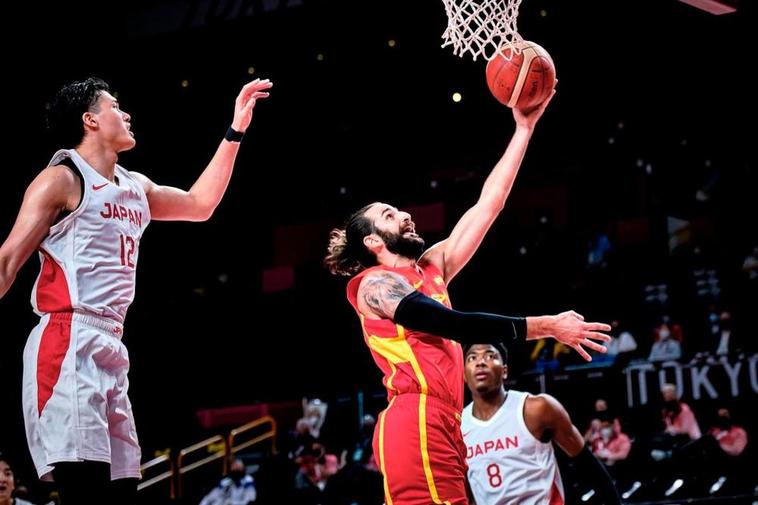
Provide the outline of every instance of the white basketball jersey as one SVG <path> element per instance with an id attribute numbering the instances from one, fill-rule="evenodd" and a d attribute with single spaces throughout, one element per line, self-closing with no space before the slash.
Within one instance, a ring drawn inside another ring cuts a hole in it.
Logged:
<path id="1" fill-rule="evenodd" d="M 135 273 L 141 236 L 150 220 L 149 206 L 142 185 L 120 166 L 116 165 L 115 172 L 117 184 L 106 179 L 91 167 L 74 149 L 57 151 L 48 166 L 60 164 L 63 159 L 70 158 L 76 166 L 83 181 L 83 190 L 79 207 L 51 227 L 48 235 L 39 246 L 41 265 L 40 273 L 35 283 L 31 299 L 35 312 L 40 315 L 55 312 L 84 312 L 111 319 L 123 323 L 128 308 L 133 300 L 135 289 Z"/>
<path id="2" fill-rule="evenodd" d="M 477 505 L 544 505 L 564 504 L 563 486 L 551 443 L 542 443 L 531 434 L 525 424 L 523 412 L 528 393 L 510 390 L 504 403 L 491 419 L 484 421 L 475 418 L 472 413 L 473 402 L 463 409 L 461 427 L 467 450 L 468 477 Z"/>

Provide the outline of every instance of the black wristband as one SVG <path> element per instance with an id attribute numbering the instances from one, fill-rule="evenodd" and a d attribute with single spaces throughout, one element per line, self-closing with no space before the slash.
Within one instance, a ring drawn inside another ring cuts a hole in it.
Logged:
<path id="1" fill-rule="evenodd" d="M 225 135 L 225 139 L 230 142 L 235 142 L 239 143 L 242 139 L 244 135 L 244 132 L 240 132 L 235 130 L 230 126 L 227 131 Z"/>

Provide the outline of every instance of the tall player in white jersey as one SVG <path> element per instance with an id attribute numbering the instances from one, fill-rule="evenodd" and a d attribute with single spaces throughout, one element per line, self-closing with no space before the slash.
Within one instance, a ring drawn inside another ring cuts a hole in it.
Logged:
<path id="1" fill-rule="evenodd" d="M 474 400 L 463 409 L 461 428 L 467 449 L 468 479 L 475 503 L 479 505 L 559 505 L 565 503 L 563 486 L 552 443 L 553 441 L 576 462 L 582 473 L 592 483 L 605 504 L 620 504 L 619 496 L 606 470 L 585 446 L 582 435 L 573 425 L 564 407 L 554 398 L 548 395 L 537 395 L 505 389 L 503 382 L 507 376 L 507 350 L 501 346 L 475 344 L 468 348 L 464 356 L 466 382 Z"/>
<path id="2" fill-rule="evenodd" d="M 24 354 L 23 406 L 28 445 L 40 478 L 56 480 L 63 505 L 135 503 L 140 461 L 140 452 L 128 394 L 129 357 L 121 340 L 126 312 L 135 294 L 135 273 L 141 236 L 150 220 L 207 221 L 219 203 L 230 180 L 240 140 L 250 124 L 257 99 L 268 97 L 269 81 L 257 79 L 245 85 L 237 97 L 231 126 L 209 163 L 189 191 L 158 185 L 140 173 L 127 171 L 117 164 L 118 154 L 136 146 L 129 114 L 122 110 L 105 82 L 92 78 L 63 86 L 50 107 L 49 125 L 63 147 L 29 185 L 15 223 L 0 250 L 0 299 L 8 291 L 20 268 L 36 249 L 42 264 L 32 292 L 32 304 L 41 321 L 29 335 Z"/>

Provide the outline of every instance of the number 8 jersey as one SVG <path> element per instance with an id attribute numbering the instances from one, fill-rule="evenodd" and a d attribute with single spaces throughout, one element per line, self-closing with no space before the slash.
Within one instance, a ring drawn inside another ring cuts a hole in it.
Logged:
<path id="1" fill-rule="evenodd" d="M 75 165 L 82 182 L 82 193 L 80 203 L 76 209 L 51 226 L 49 233 L 39 246 L 41 268 L 33 289 L 31 301 L 37 315 L 59 312 L 85 312 L 123 323 L 128 308 L 134 298 L 135 286 L 135 273 L 140 239 L 150 220 L 150 211 L 143 187 L 128 171 L 116 164 L 115 182 L 109 181 L 92 168 L 74 149 L 57 151 L 48 166 L 62 164 Z"/>
<path id="2" fill-rule="evenodd" d="M 542 443 L 531 434 L 524 421 L 524 406 L 528 393 L 510 390 L 503 405 L 489 420 L 485 421 L 473 417 L 473 403 L 468 404 L 463 410 L 461 428 L 467 451 L 466 459 L 468 466 L 467 475 L 477 505 L 559 505 L 565 503 L 561 477 L 551 443 Z"/>

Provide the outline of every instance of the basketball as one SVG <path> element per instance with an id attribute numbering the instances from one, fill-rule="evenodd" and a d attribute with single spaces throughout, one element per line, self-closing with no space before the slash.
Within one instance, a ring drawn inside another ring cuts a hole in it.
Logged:
<path id="1" fill-rule="evenodd" d="M 521 49 L 520 53 L 515 51 L 510 46 L 503 49 L 504 56 L 499 53 L 487 63 L 486 72 L 487 83 L 490 91 L 499 102 L 509 107 L 528 109 L 536 106 L 543 102 L 551 93 L 554 87 L 556 74 L 552 59 L 545 49 L 533 42 L 523 41 L 516 46 Z"/>

